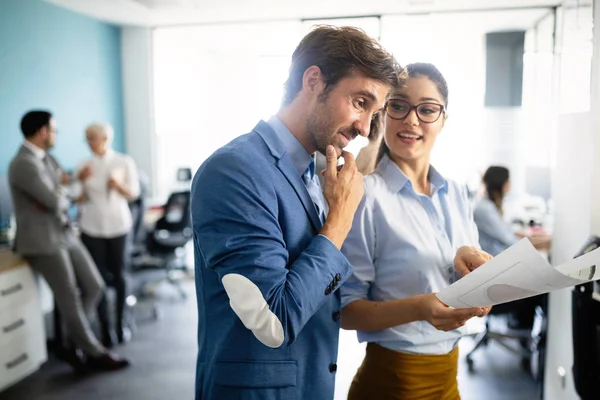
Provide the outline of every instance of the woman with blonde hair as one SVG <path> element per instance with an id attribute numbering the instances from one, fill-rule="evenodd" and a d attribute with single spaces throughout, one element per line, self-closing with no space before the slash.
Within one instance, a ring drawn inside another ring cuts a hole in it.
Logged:
<path id="1" fill-rule="evenodd" d="M 114 132 L 112 127 L 105 123 L 95 123 L 88 126 L 85 132 L 87 142 L 92 153 L 91 157 L 82 163 L 77 175 L 82 184 L 83 189 L 80 201 L 80 219 L 81 239 L 89 251 L 108 285 L 116 290 L 116 330 L 117 340 L 121 343 L 126 339 L 123 324 L 123 314 L 125 305 L 126 285 L 124 275 L 126 244 L 126 239 L 133 222 L 128 203 L 139 195 L 140 188 L 138 174 L 134 161 L 130 156 L 116 152 L 111 148 Z M 99 317 L 102 329 L 103 343 L 109 347 L 114 344 L 107 307 L 106 298 L 99 304 Z"/>

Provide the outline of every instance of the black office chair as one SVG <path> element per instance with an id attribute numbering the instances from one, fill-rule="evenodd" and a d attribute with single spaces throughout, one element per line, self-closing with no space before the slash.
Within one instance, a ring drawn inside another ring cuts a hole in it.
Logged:
<path id="1" fill-rule="evenodd" d="M 573 353 L 574 357 L 573 370 L 573 379 L 576 390 L 582 400 L 598 399 L 598 383 L 600 379 L 600 300 L 600 284 L 597 280 L 583 284 L 576 285 L 572 293 L 572 305 Z M 579 257 L 600 247 L 600 237 L 591 236 L 575 257 Z"/>
<path id="2" fill-rule="evenodd" d="M 146 231 L 144 223 L 144 216 L 147 209 L 147 201 L 149 193 L 149 180 L 147 175 L 142 171 L 138 169 L 140 188 L 140 195 L 129 203 L 129 207 L 132 214 L 133 225 L 129 237 L 129 256 L 132 257 L 138 256 L 145 248 L 146 236 Z"/>
<path id="3" fill-rule="evenodd" d="M 470 372 L 474 370 L 473 353 L 483 346 L 487 345 L 490 340 L 494 340 L 503 347 L 516 355 L 521 357 L 521 364 L 526 370 L 530 370 L 532 351 L 531 347 L 532 335 L 532 330 L 537 307 L 541 306 L 543 302 L 543 296 L 532 297 L 494 306 L 489 314 L 486 318 L 486 329 L 476 336 L 474 346 L 466 356 L 466 361 Z M 497 316 L 501 316 L 507 319 L 506 327 L 503 329 L 495 329 L 492 320 Z"/>
<path id="4" fill-rule="evenodd" d="M 165 280 L 175 288 L 182 299 L 188 298 L 177 277 L 183 272 L 187 272 L 191 269 L 187 264 L 186 246 L 192 237 L 190 206 L 191 195 L 189 190 L 172 193 L 164 207 L 164 214 L 156 223 L 154 229 L 147 233 L 145 254 L 132 259 L 131 268 L 132 274 L 136 275 L 151 270 L 164 272 L 165 274 L 156 279 L 146 280 L 138 292 L 138 295 L 145 296 L 148 292 L 148 285 L 160 283 Z"/>

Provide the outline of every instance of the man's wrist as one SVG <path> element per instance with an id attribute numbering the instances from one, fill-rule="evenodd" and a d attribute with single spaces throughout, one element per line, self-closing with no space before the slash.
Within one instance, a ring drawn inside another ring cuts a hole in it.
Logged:
<path id="1" fill-rule="evenodd" d="M 336 247 L 341 248 L 350 230 L 351 226 L 351 222 L 345 221 L 344 218 L 339 216 L 339 214 L 334 211 L 330 211 L 326 221 L 321 230 L 320 233 L 330 239 Z"/>

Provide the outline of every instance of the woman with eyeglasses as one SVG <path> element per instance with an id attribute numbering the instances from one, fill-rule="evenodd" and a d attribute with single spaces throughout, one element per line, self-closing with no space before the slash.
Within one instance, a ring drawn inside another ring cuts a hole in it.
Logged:
<path id="1" fill-rule="evenodd" d="M 457 183 L 447 179 L 430 164 L 431 151 L 447 119 L 448 89 L 445 79 L 434 65 L 417 63 L 407 66 L 408 77 L 405 86 L 394 90 L 385 107 L 385 131 L 374 173 L 365 177 L 365 195 L 356 213 L 352 228 L 342 250 L 353 266 L 353 274 L 342 287 L 342 329 L 357 330 L 359 342 L 368 342 L 366 356 L 351 385 L 348 399 L 459 399 L 457 379 L 458 353 L 457 344 L 463 333 L 460 328 L 472 317 L 486 315 L 490 308 L 452 309 L 440 302 L 434 294 L 461 278 L 454 268 L 454 260 L 464 248 L 478 251 L 478 234 L 473 219 L 472 208 L 465 192 Z M 489 259 L 487 253 L 481 253 L 482 258 Z"/>

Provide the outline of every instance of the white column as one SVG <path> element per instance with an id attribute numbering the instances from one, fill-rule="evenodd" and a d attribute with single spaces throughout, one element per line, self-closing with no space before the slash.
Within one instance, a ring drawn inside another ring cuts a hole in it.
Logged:
<path id="1" fill-rule="evenodd" d="M 123 86 L 125 114 L 125 128 L 126 150 L 135 160 L 139 169 L 147 175 L 150 181 L 149 196 L 154 198 L 156 194 L 157 173 L 156 168 L 156 137 L 154 123 L 154 107 L 152 73 L 152 29 L 145 27 L 123 27 L 121 31 Z"/>
<path id="2" fill-rule="evenodd" d="M 594 153 L 595 157 L 593 169 L 592 194 L 591 205 L 592 205 L 591 214 L 591 230 L 593 234 L 600 236 L 600 111 L 600 16 L 600 0 L 594 0 L 594 23 L 593 46 L 592 72 L 591 79 L 591 103 L 590 101 L 592 135 L 594 139 Z"/>
<path id="3" fill-rule="evenodd" d="M 555 224 L 552 257 L 555 265 L 573 258 L 590 234 L 600 235 L 600 134 L 600 116 L 598 112 L 600 108 L 600 0 L 594 0 L 594 20 L 595 26 L 593 40 L 594 51 L 592 64 L 590 112 L 562 115 L 559 122 L 556 169 L 553 181 L 553 198 L 555 202 Z M 544 391 L 544 400 L 574 400 L 579 399 L 574 387 L 572 372 L 573 360 L 573 348 L 571 300 L 571 288 L 551 293 L 549 303 L 549 319 Z"/>

